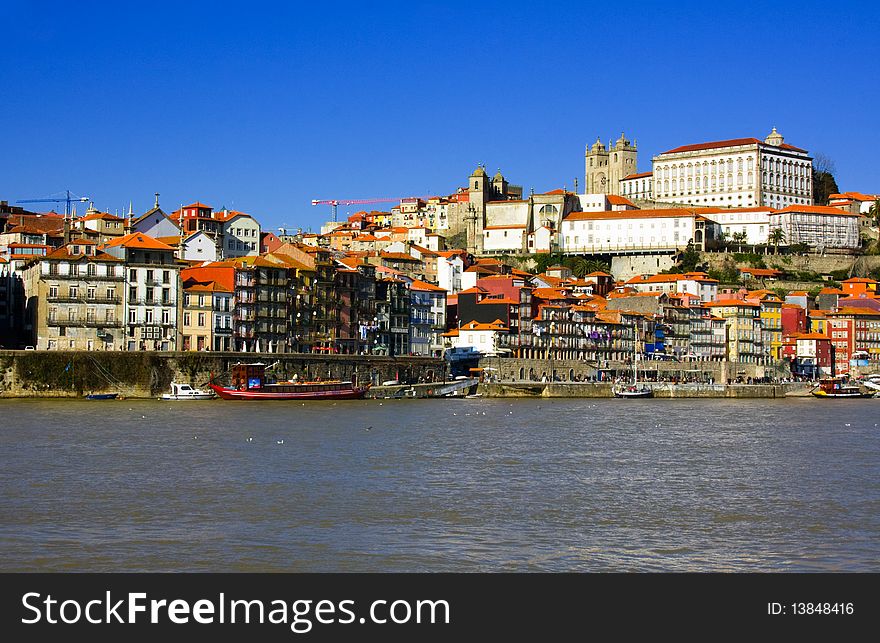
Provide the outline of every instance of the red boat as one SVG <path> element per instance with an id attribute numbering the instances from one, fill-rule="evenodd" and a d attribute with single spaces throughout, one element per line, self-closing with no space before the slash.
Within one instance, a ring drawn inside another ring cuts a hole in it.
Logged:
<path id="1" fill-rule="evenodd" d="M 232 367 L 231 387 L 223 387 L 211 382 L 210 387 L 221 398 L 227 400 L 324 400 L 357 399 L 363 398 L 370 386 L 359 386 L 354 382 L 337 380 L 300 382 L 292 381 L 267 384 L 265 374 L 266 365 L 259 363 L 256 364 L 237 364 Z"/>

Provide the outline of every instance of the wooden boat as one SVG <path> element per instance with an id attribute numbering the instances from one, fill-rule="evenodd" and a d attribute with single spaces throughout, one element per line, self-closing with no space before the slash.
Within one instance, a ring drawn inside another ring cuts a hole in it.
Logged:
<path id="1" fill-rule="evenodd" d="M 859 385 L 851 383 L 850 384 L 846 378 L 838 377 L 820 380 L 818 389 L 812 391 L 813 395 L 820 398 L 865 398 L 872 397 L 873 393 L 863 392 Z"/>
<path id="2" fill-rule="evenodd" d="M 119 395 L 119 393 L 90 393 L 85 395 L 86 399 L 93 400 L 107 400 L 116 399 Z"/>
<path id="3" fill-rule="evenodd" d="M 171 382 L 171 392 L 162 395 L 159 399 L 165 401 L 203 400 L 207 400 L 215 398 L 213 392 L 193 388 L 188 384 Z"/>
<path id="4" fill-rule="evenodd" d="M 620 398 L 649 398 L 653 397 L 653 390 L 645 385 L 639 387 L 635 385 L 616 385 L 612 390 L 615 397 Z"/>
<path id="5" fill-rule="evenodd" d="M 291 381 L 271 383 L 267 381 L 265 372 L 266 366 L 260 362 L 254 364 L 235 364 L 232 369 L 231 386 L 225 387 L 216 384 L 212 381 L 209 385 L 218 396 L 226 400 L 327 400 L 354 399 L 363 398 L 370 386 L 358 386 L 354 381 L 309 381 L 305 382 Z"/>

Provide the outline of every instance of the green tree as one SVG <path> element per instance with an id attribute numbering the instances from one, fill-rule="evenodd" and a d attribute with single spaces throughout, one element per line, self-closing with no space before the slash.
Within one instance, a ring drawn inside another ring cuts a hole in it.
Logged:
<path id="1" fill-rule="evenodd" d="M 769 234 L 768 239 L 770 243 L 774 245 L 774 254 L 778 254 L 779 245 L 785 243 L 785 233 L 782 228 L 776 227 Z"/>
<path id="2" fill-rule="evenodd" d="M 567 260 L 566 264 L 572 269 L 573 273 L 576 277 L 581 278 L 593 272 L 608 272 L 609 266 L 604 262 L 591 257 L 574 257 Z"/>
<path id="3" fill-rule="evenodd" d="M 873 225 L 876 227 L 880 227 L 880 199 L 876 199 L 870 209 L 868 215 L 873 221 Z"/>
<path id="4" fill-rule="evenodd" d="M 732 240 L 734 244 L 736 244 L 737 248 L 741 251 L 742 245 L 746 244 L 747 237 L 747 233 L 743 232 L 735 232 L 732 236 Z"/>

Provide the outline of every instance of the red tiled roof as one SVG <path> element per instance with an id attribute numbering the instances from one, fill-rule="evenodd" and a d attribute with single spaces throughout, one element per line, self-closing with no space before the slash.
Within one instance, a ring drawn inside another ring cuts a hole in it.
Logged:
<path id="1" fill-rule="evenodd" d="M 169 250 L 173 252 L 174 248 L 148 235 L 142 233 L 134 232 L 127 235 L 111 240 L 102 247 L 113 247 L 120 246 L 130 248 L 137 248 L 155 250 Z"/>
<path id="2" fill-rule="evenodd" d="M 682 146 L 664 152 L 661 154 L 670 154 L 704 150 L 719 148 L 749 145 L 764 145 L 774 147 L 756 138 L 750 137 L 745 138 L 741 138 L 695 144 Z M 784 143 L 778 147 L 780 147 L 781 148 L 801 152 L 806 152 L 806 150 Z"/>

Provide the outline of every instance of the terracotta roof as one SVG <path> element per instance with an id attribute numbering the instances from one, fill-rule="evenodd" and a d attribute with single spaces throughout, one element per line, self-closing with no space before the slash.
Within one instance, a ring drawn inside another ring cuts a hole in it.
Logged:
<path id="1" fill-rule="evenodd" d="M 758 308 L 759 305 L 736 299 L 727 299 L 723 300 L 718 300 L 706 303 L 705 306 L 710 307 L 726 307 L 733 306 Z"/>
<path id="2" fill-rule="evenodd" d="M 694 209 L 676 208 L 668 209 L 654 209 L 614 211 L 572 212 L 564 217 L 563 221 L 582 220 L 615 219 L 640 218 L 660 218 L 695 217 Z"/>
<path id="3" fill-rule="evenodd" d="M 631 206 L 634 208 L 638 207 L 628 199 L 624 197 L 612 194 L 608 194 L 607 197 L 608 201 L 613 205 L 622 205 Z"/>
<path id="4" fill-rule="evenodd" d="M 748 137 L 696 144 L 681 146 L 662 153 L 661 155 L 705 150 L 719 148 L 749 145 L 759 145 L 771 147 L 777 147 L 768 144 L 756 138 Z M 779 148 L 802 152 L 806 152 L 806 150 L 784 143 Z"/>
<path id="5" fill-rule="evenodd" d="M 111 240 L 102 247 L 115 247 L 120 246 L 128 248 L 137 248 L 153 250 L 160 250 L 173 251 L 174 248 L 148 235 L 138 232 L 134 232 L 127 235 Z"/>
<path id="6" fill-rule="evenodd" d="M 650 172 L 645 172 L 639 173 L 632 174 L 625 176 L 622 180 L 636 179 L 643 178 L 652 177 L 654 173 Z"/>
<path id="7" fill-rule="evenodd" d="M 879 283 L 875 280 L 866 278 L 853 277 L 840 283 L 861 283 L 874 284 Z"/>
<path id="8" fill-rule="evenodd" d="M 524 229 L 528 226 L 524 225 L 495 225 L 493 226 L 484 226 L 484 230 L 517 229 Z"/>
<path id="9" fill-rule="evenodd" d="M 410 286 L 412 290 L 420 291 L 437 292 L 447 292 L 446 289 L 430 283 L 416 279 L 412 281 L 411 286 Z"/>
<path id="10" fill-rule="evenodd" d="M 853 217 L 859 217 L 859 214 L 851 213 L 832 206 L 798 205 L 792 205 L 785 208 L 773 211 L 773 214 L 786 213 L 790 212 L 795 213 L 820 214 Z"/>
<path id="11" fill-rule="evenodd" d="M 520 302 L 509 297 L 488 297 L 478 302 L 480 305 L 485 304 L 496 304 L 519 305 Z"/>
<path id="12" fill-rule="evenodd" d="M 493 330 L 504 331 L 509 330 L 500 319 L 497 319 L 490 323 L 479 323 L 475 321 L 468 322 L 460 327 L 460 330 Z"/>

